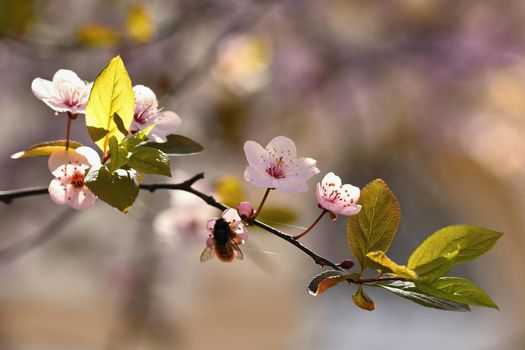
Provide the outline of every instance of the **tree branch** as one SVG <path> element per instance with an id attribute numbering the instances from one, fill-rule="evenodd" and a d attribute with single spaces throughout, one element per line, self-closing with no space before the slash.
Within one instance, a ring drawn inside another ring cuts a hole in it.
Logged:
<path id="1" fill-rule="evenodd" d="M 174 190 L 180 190 L 188 192 L 202 199 L 207 204 L 220 210 L 225 210 L 229 208 L 218 201 L 213 197 L 199 191 L 192 187 L 194 183 L 204 178 L 204 174 L 200 173 L 183 182 L 179 183 L 163 183 L 141 184 L 140 189 L 154 192 L 161 189 Z M 342 268 L 330 260 L 319 255 L 296 240 L 291 236 L 264 223 L 256 219 L 252 224 L 286 241 L 305 253 L 313 259 L 315 263 L 323 267 L 328 266 L 343 272 Z M 35 187 L 4 191 L 0 191 L 0 201 L 9 204 L 13 199 L 45 194 L 48 194 L 48 188 L 44 186 L 42 187 Z M 0 260 L 2 262 L 1 255 L 11 255 L 11 250 L 14 249 L 18 250 L 20 243 L 16 243 L 12 246 L 0 251 Z M 30 247 L 35 247 L 35 244 L 31 244 Z"/>

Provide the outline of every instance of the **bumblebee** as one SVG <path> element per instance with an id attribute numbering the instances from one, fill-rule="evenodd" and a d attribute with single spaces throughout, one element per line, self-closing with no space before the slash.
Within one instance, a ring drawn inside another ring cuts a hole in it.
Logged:
<path id="1" fill-rule="evenodd" d="M 223 217 L 216 219 L 216 220 L 212 230 L 212 234 L 208 242 L 207 246 L 202 253 L 199 261 L 204 262 L 212 258 L 215 254 L 218 259 L 224 262 L 232 262 L 236 259 L 243 260 L 243 254 L 238 245 L 242 243 L 242 239 L 234 232 L 227 221 Z"/>

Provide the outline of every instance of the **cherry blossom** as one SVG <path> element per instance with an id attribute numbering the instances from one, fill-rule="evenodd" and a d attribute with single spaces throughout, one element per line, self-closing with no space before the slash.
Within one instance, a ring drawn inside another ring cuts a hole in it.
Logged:
<path id="1" fill-rule="evenodd" d="M 31 87 L 34 95 L 45 103 L 58 114 L 60 112 L 68 112 L 72 114 L 85 113 L 86 104 L 87 104 L 92 86 L 92 83 L 88 83 L 80 79 L 76 73 L 70 70 L 60 69 L 54 75 L 52 81 L 47 80 L 40 78 L 35 78 L 32 83 Z"/>
<path id="2" fill-rule="evenodd" d="M 308 179 L 319 172 L 314 159 L 305 157 L 297 159 L 295 143 L 290 139 L 284 136 L 277 136 L 264 148 L 259 144 L 253 141 L 247 141 L 244 145 L 244 149 L 249 165 L 246 169 L 244 174 L 245 180 L 256 186 L 276 189 L 285 192 L 306 192 L 308 189 L 306 182 Z"/>
<path id="3" fill-rule="evenodd" d="M 160 111 L 158 107 L 158 102 L 155 93 L 148 87 L 141 85 L 137 85 L 132 88 L 135 96 L 135 106 L 134 117 L 129 131 L 133 134 L 153 124 L 154 126 L 147 136 L 153 141 L 158 142 L 167 142 L 166 136 L 173 133 L 178 129 L 182 122 L 180 118 L 176 113 L 169 111 Z"/>
<path id="4" fill-rule="evenodd" d="M 89 168 L 94 167 L 98 167 L 101 165 L 100 158 L 96 151 L 88 147 L 83 146 L 73 150 L 62 150 L 52 153 L 48 160 L 49 171 L 56 177 L 51 182 L 49 186 L 49 193 L 52 200 L 57 204 L 62 205 L 66 204 L 75 209 L 86 209 L 90 207 L 94 204 L 96 197 L 88 188 L 83 181 Z"/>
<path id="5" fill-rule="evenodd" d="M 221 216 L 225 221 L 229 223 L 231 229 L 241 240 L 241 244 L 244 244 L 247 240 L 248 236 L 248 232 L 246 228 L 243 224 L 236 209 L 230 208 L 224 211 Z M 212 246 L 214 241 L 213 236 L 213 232 L 215 225 L 217 219 L 213 219 L 208 221 L 207 228 L 210 234 L 207 240 L 206 239 L 206 244 L 210 247 Z"/>
<path id="6" fill-rule="evenodd" d="M 321 183 L 318 183 L 316 193 L 317 200 L 320 207 L 330 212 L 334 221 L 336 219 L 338 214 L 348 216 L 357 215 L 361 209 L 361 205 L 356 204 L 360 195 L 360 188 L 347 184 L 342 185 L 341 179 L 332 172 L 331 173 L 326 174 Z"/>

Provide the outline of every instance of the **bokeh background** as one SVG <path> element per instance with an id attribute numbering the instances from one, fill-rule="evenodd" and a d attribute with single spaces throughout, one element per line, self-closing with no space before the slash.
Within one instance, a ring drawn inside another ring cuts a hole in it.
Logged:
<path id="1" fill-rule="evenodd" d="M 295 139 L 300 155 L 316 158 L 322 173 L 310 181 L 311 190 L 327 171 L 334 171 L 346 181 L 361 187 L 379 176 L 387 182 L 402 204 L 401 227 L 388 255 L 403 263 L 428 234 L 447 224 L 468 223 L 506 232 L 492 251 L 475 262 L 452 269 L 452 274 L 469 278 L 489 292 L 501 311 L 476 308 L 470 313 L 452 313 L 423 308 L 377 289 L 369 291 L 378 308 L 370 313 L 353 307 L 351 288 L 341 285 L 316 298 L 306 294 L 306 282 L 320 270 L 310 259 L 285 242 L 262 231 L 253 231 L 244 251 L 245 261 L 227 265 L 217 262 L 199 263 L 205 219 L 219 214 L 186 196 L 165 192 L 143 193 L 127 216 L 101 203 L 82 213 L 55 206 L 47 196 L 18 199 L 8 205 L 0 203 L 0 349 L 254 349 L 524 349 L 525 341 L 523 290 L 525 286 L 525 219 L 523 215 L 525 168 L 525 3 L 518 0 L 487 1 L 473 0 L 449 1 L 415 0 L 370 1 L 360 0 L 218 0 L 90 1 L 0 0 L 0 190 L 49 184 L 51 178 L 44 159 L 10 160 L 10 155 L 37 142 L 65 138 L 65 117 L 56 115 L 30 93 L 34 77 L 50 78 L 60 68 L 72 69 L 91 82 L 110 58 L 120 52 L 134 83 L 152 87 L 165 110 L 175 110 L 184 121 L 179 133 L 196 139 L 207 148 L 202 154 L 171 159 L 178 180 L 205 171 L 201 188 L 232 201 L 231 193 L 258 202 L 264 191 L 242 183 L 246 161 L 241 147 L 247 138 L 265 144 L 277 134 Z M 318 214 L 313 193 L 271 194 L 269 204 L 274 216 L 265 219 L 287 232 L 297 233 Z M 314 250 L 337 261 L 352 257 L 345 239 L 345 219 L 333 223 L 326 219 L 303 241 Z M 73 126 L 73 138 L 91 146 L 81 117 Z M 149 176 L 145 182 L 166 180 Z"/>

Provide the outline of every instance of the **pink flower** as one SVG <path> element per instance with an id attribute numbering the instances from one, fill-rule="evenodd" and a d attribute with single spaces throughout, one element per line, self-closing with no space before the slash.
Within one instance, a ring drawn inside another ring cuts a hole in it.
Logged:
<path id="1" fill-rule="evenodd" d="M 241 202 L 237 208 L 237 211 L 242 220 L 243 220 L 247 221 L 255 215 L 255 209 L 253 209 L 252 205 L 250 202 L 244 201 L 242 202 Z"/>
<path id="2" fill-rule="evenodd" d="M 342 185 L 340 177 L 336 176 L 332 171 L 331 173 L 326 174 L 321 183 L 318 183 L 316 193 L 317 200 L 320 207 L 330 212 L 332 215 L 333 220 L 335 220 L 338 214 L 349 216 L 355 215 L 359 213 L 361 209 L 361 205 L 356 204 L 360 195 L 360 188 L 348 184 Z"/>
<path id="3" fill-rule="evenodd" d="M 244 145 L 244 149 L 249 165 L 246 169 L 244 174 L 245 180 L 259 187 L 274 188 L 283 192 L 306 192 L 308 189 L 306 182 L 308 179 L 319 172 L 314 159 L 305 157 L 297 159 L 295 143 L 289 138 L 282 136 L 277 136 L 265 148 L 253 141 L 247 141 Z"/>
<path id="4" fill-rule="evenodd" d="M 96 151 L 88 147 L 83 146 L 73 150 L 63 150 L 52 153 L 48 161 L 48 165 L 51 172 L 55 177 L 51 182 L 49 186 L 49 193 L 52 200 L 57 204 L 62 205 L 66 204 L 75 209 L 86 209 L 92 206 L 96 199 L 95 195 L 88 189 L 84 182 L 85 175 L 90 167 L 97 167 L 101 165 L 99 156 Z"/>
<path id="5" fill-rule="evenodd" d="M 244 244 L 247 240 L 248 236 L 248 232 L 246 228 L 242 223 L 241 219 L 235 209 L 229 208 L 224 211 L 221 216 L 225 221 L 229 223 L 231 229 L 236 235 L 240 240 L 240 244 Z M 208 221 L 207 228 L 210 233 L 209 237 L 206 241 L 207 247 L 212 247 L 213 243 L 214 243 L 213 232 L 215 225 L 217 219 L 213 219 Z"/>
<path id="6" fill-rule="evenodd" d="M 158 107 L 158 102 L 155 93 L 148 87 L 141 85 L 135 85 L 133 89 L 135 97 L 135 108 L 134 117 L 129 131 L 133 134 L 151 125 L 155 125 L 149 133 L 148 136 L 152 141 L 159 142 L 167 142 L 166 136 L 173 133 L 178 129 L 182 122 L 180 118 L 176 113 L 169 111 L 165 111 L 161 112 Z"/>
<path id="7" fill-rule="evenodd" d="M 69 112 L 73 114 L 81 113 L 85 113 L 86 104 L 87 104 L 92 86 L 92 83 L 87 83 L 79 78 L 77 74 L 71 70 L 59 69 L 54 75 L 52 81 L 39 78 L 34 79 L 31 86 L 34 95 L 45 103 L 52 109 L 57 112 Z"/>

